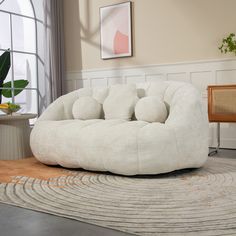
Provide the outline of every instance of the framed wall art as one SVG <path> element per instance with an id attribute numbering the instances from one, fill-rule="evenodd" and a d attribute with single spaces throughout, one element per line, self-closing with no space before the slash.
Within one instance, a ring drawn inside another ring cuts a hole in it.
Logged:
<path id="1" fill-rule="evenodd" d="M 108 59 L 122 57 L 127 57 L 132 56 L 132 25 L 131 18 L 132 6 L 131 2 L 126 2 L 117 4 L 106 6 L 100 8 L 100 20 L 101 52 L 101 59 Z"/>

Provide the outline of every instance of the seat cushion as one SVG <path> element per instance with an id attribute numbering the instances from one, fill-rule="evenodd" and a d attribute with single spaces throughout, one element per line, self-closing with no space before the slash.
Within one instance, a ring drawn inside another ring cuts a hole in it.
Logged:
<path id="1" fill-rule="evenodd" d="M 168 115 L 166 107 L 164 102 L 162 101 L 157 97 L 153 96 L 148 96 L 150 97 L 144 97 L 140 99 L 137 103 L 135 107 L 135 115 L 137 120 L 139 120 L 149 122 L 159 122 L 164 123 Z"/>
<path id="2" fill-rule="evenodd" d="M 99 119 L 95 120 L 72 120 L 39 122 L 35 126 L 31 134 L 31 146 L 34 153 L 38 160 L 46 164 L 58 164 L 65 167 L 72 168 L 83 168 L 89 170 L 109 171 L 115 173 L 127 175 L 164 173 L 172 170 L 181 168 L 196 167 L 202 164 L 202 159 L 196 153 L 196 158 L 185 158 L 180 151 L 176 141 L 176 136 L 173 129 L 167 128 L 165 124 L 159 123 L 150 123 L 142 121 L 106 120 Z"/>
<path id="3" fill-rule="evenodd" d="M 131 120 L 131 118 L 134 112 L 134 108 L 136 103 L 138 100 L 136 86 L 132 84 L 128 84 L 130 85 L 115 85 L 110 88 L 108 97 L 105 100 L 103 106 L 105 117 L 105 119 L 114 119 Z"/>
<path id="4" fill-rule="evenodd" d="M 91 119 L 97 119 L 101 118 L 102 112 L 102 106 L 97 100 L 90 96 L 86 96 L 78 99 L 74 102 L 72 109 L 73 117 L 76 119 L 86 120 Z"/>
<path id="5" fill-rule="evenodd" d="M 168 150 L 167 154 L 172 165 L 176 162 L 171 158 L 176 151 L 174 144 L 170 146 L 174 148 L 169 148 L 169 143 L 173 143 L 174 137 L 168 130 L 167 134 L 163 128 L 163 124 L 157 123 L 151 123 L 140 121 L 128 121 L 112 119 L 108 120 L 96 119 L 98 120 L 71 120 L 42 122 L 35 126 L 34 130 L 31 138 L 35 140 L 31 144 L 33 148 L 35 156 L 42 162 L 48 164 L 58 164 L 65 167 L 72 168 L 77 168 L 81 167 L 88 170 L 94 170 L 109 171 L 116 173 L 128 175 L 132 175 L 144 173 L 149 169 L 155 172 L 156 169 L 164 168 L 166 162 L 168 162 L 167 169 L 169 168 L 169 160 L 162 164 L 160 162 L 166 159 L 166 155 L 162 155 L 163 150 Z M 45 131 L 49 134 L 45 138 Z M 160 155 L 161 159 L 154 158 Z M 158 140 L 162 140 L 159 146 Z M 158 135 L 163 134 L 164 138 Z M 33 137 L 37 133 L 37 138 Z M 166 141 L 168 140 L 168 146 Z"/>

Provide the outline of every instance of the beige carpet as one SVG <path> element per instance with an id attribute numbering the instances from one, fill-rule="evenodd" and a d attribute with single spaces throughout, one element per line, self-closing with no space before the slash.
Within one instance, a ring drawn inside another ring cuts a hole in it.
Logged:
<path id="1" fill-rule="evenodd" d="M 78 170 L 72 171 L 59 168 L 44 166 L 32 158 L 20 161 L 0 161 L 0 202 L 6 203 L 70 218 L 139 235 L 194 235 L 215 235 L 236 235 L 236 159 L 210 158 L 205 167 L 197 170 L 188 170 L 171 173 L 166 175 L 139 177 L 125 177 L 108 174 L 96 173 Z"/>

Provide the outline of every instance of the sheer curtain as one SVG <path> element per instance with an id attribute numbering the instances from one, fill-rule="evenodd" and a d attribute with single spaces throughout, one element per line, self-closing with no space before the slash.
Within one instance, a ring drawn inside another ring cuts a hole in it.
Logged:
<path id="1" fill-rule="evenodd" d="M 63 0 L 44 0 L 44 28 L 45 36 L 44 34 L 45 42 L 45 62 L 46 72 L 49 78 L 50 100 L 53 101 L 60 96 L 64 94 L 65 86 L 65 80 L 64 57 L 64 48 L 63 25 Z"/>
<path id="2" fill-rule="evenodd" d="M 32 1 L 37 19 L 37 33 L 38 57 L 37 61 L 38 73 L 39 107 L 39 112 L 42 113 L 45 108 L 53 101 L 64 93 L 64 84 L 65 79 L 64 64 L 64 50 L 63 27 L 63 0 L 30 0 Z"/>

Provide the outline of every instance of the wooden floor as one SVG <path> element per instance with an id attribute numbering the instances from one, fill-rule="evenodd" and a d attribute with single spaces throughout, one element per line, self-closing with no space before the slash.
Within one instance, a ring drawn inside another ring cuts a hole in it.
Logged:
<path id="1" fill-rule="evenodd" d="M 6 182 L 8 183 L 12 181 L 12 177 L 15 176 L 25 176 L 39 179 L 43 180 L 47 180 L 50 178 L 69 175 L 69 171 L 68 173 L 65 168 L 57 166 L 48 166 L 41 163 L 39 161 L 32 157 L 33 158 L 29 158 L 18 160 L 12 160 L 8 161 L 4 160 L 0 160 L 0 182 Z"/>

